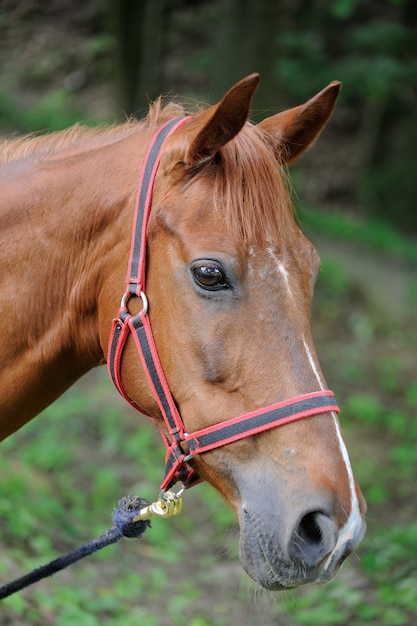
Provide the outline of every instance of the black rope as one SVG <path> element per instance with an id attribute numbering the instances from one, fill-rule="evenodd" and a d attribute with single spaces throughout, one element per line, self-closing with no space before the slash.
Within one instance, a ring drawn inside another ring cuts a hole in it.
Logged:
<path id="1" fill-rule="evenodd" d="M 19 578 L 0 587 L 0 600 L 5 598 L 35 583 L 64 569 L 70 565 L 90 555 L 107 546 L 115 543 L 123 537 L 134 538 L 139 538 L 150 525 L 150 520 L 141 520 L 136 522 L 132 521 L 139 513 L 142 508 L 149 504 L 149 502 L 136 496 L 128 496 L 121 499 L 118 504 L 118 508 L 113 512 L 113 526 L 94 539 L 48 563 Z"/>

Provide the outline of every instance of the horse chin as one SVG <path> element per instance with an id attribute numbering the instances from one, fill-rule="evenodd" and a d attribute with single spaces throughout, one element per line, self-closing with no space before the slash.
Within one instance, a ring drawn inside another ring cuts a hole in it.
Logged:
<path id="1" fill-rule="evenodd" d="M 252 550 L 249 557 L 241 548 L 240 556 L 240 560 L 243 567 L 248 576 L 264 589 L 271 591 L 284 591 L 294 589 L 309 584 L 325 584 L 331 581 L 335 577 L 339 570 L 342 561 L 334 567 L 324 570 L 319 567 L 308 570 L 302 568 L 290 562 L 281 561 L 272 567 L 269 560 L 265 555 L 259 545 L 257 552 Z"/>
<path id="2" fill-rule="evenodd" d="M 301 585 L 307 583 L 298 576 L 293 580 L 295 572 L 291 570 L 291 565 L 283 562 L 272 567 L 259 545 L 255 549 L 254 545 L 250 551 L 246 548 L 240 548 L 240 561 L 244 569 L 248 576 L 264 589 L 272 591 L 280 591 L 293 589 Z"/>

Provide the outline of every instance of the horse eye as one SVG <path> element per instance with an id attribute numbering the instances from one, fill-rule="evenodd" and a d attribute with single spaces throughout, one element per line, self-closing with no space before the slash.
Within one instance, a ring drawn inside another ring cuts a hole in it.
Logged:
<path id="1" fill-rule="evenodd" d="M 219 264 L 211 262 L 199 262 L 198 264 L 194 264 L 191 269 L 195 280 L 198 285 L 204 289 L 213 291 L 218 290 L 227 289 L 229 286 L 223 269 Z"/>

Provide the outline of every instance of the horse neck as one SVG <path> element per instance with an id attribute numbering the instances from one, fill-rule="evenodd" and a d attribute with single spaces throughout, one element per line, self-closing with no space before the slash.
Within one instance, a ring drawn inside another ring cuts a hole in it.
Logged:
<path id="1" fill-rule="evenodd" d="M 118 298 L 122 290 L 130 239 L 130 219 L 142 154 L 140 148 L 131 149 L 132 137 L 118 143 L 79 155 L 40 162 L 30 158 L 3 166 L 0 174 L 4 180 L 0 205 L 0 308 L 1 316 L 0 351 L 2 397 L 0 401 L 0 437 L 5 436 L 30 419 L 51 402 L 88 370 L 104 361 L 103 347 L 100 341 L 98 325 L 98 303 L 104 290 L 118 284 Z M 118 310 L 115 300 L 113 314 Z"/>

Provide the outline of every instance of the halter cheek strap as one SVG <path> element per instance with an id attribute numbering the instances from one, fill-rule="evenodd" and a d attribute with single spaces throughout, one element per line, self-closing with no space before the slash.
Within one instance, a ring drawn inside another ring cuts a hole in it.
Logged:
<path id="1" fill-rule="evenodd" d="M 332 391 L 326 390 L 307 393 L 213 425 L 188 434 L 165 377 L 155 344 L 148 314 L 148 301 L 145 293 L 146 231 L 152 200 L 153 187 L 160 161 L 162 148 L 166 139 L 190 118 L 184 117 L 172 120 L 161 127 L 153 137 L 144 161 L 139 183 L 128 270 L 126 281 L 127 287 L 121 303 L 117 318 L 113 320 L 108 352 L 108 367 L 110 376 L 119 393 L 135 408 L 140 410 L 124 389 L 121 378 L 121 365 L 123 352 L 129 335 L 133 337 L 146 376 L 167 427 L 168 436 L 160 430 L 167 452 L 165 476 L 160 489 L 164 491 L 180 480 L 186 488 L 199 481 L 198 474 L 187 464 L 192 457 L 239 440 L 294 421 L 331 411 L 340 412 Z M 131 297 L 141 297 L 142 309 L 137 315 L 130 315 L 127 304 Z M 185 454 L 182 443 L 186 445 L 189 452 Z"/>

